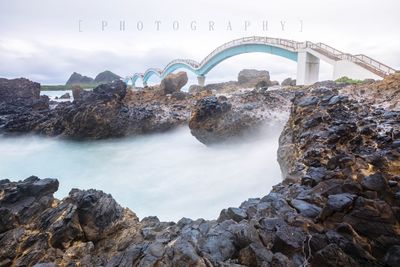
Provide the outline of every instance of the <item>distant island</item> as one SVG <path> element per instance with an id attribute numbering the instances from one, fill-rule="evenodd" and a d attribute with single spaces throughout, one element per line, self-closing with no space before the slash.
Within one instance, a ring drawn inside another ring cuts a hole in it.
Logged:
<path id="1" fill-rule="evenodd" d="M 67 81 L 65 85 L 42 85 L 41 88 L 42 91 L 51 91 L 66 90 L 70 90 L 74 86 L 79 86 L 84 89 L 93 88 L 101 84 L 105 84 L 116 80 L 120 80 L 121 78 L 120 76 L 108 70 L 107 70 L 98 74 L 94 79 L 90 77 L 80 74 L 76 72 L 73 72 L 70 77 Z"/>

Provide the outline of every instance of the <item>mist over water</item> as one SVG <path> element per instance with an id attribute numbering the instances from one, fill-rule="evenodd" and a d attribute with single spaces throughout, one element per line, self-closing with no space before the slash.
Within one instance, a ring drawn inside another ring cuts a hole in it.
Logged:
<path id="1" fill-rule="evenodd" d="M 134 211 L 141 220 L 144 216 L 155 215 L 166 221 L 176 221 L 183 217 L 213 219 L 217 218 L 221 209 L 239 205 L 243 201 L 252 197 L 261 197 L 268 194 L 272 186 L 281 181 L 281 175 L 277 159 L 278 138 L 281 128 L 268 130 L 261 138 L 210 147 L 203 145 L 192 136 L 187 126 L 166 133 L 112 140 L 76 142 L 36 136 L 0 137 L 0 179 L 8 178 L 14 180 L 24 179 L 32 174 L 42 178 L 58 178 L 61 185 L 55 197 L 62 199 L 73 188 L 86 189 L 95 188 L 111 194 L 121 205 Z"/>

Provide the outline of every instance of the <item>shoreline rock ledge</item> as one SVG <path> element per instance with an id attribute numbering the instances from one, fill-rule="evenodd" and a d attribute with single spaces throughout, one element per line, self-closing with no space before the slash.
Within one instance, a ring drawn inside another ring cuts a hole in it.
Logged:
<path id="1" fill-rule="evenodd" d="M 59 184 L 55 179 L 40 179 L 33 177 L 17 182 L 0 180 L 0 266 L 106 266 L 110 267 L 117 266 L 259 266 L 368 267 L 383 266 L 398 267 L 400 252 L 400 111 L 381 109 L 352 99 L 327 86 L 315 86 L 294 96 L 289 119 L 280 137 L 279 160 L 286 178 L 264 197 L 248 199 L 238 207 L 229 207 L 221 211 L 220 217 L 212 221 L 183 218 L 177 222 L 161 222 L 155 217 L 147 217 L 140 220 L 131 210 L 122 207 L 109 195 L 100 191 L 73 189 L 65 199 L 59 201 L 52 196 Z"/>
<path id="2" fill-rule="evenodd" d="M 167 89 L 175 92 L 171 95 L 167 95 L 159 90 L 134 91 L 128 90 L 126 84 L 120 80 L 105 84 L 101 84 L 91 91 L 85 90 L 78 86 L 72 86 L 72 93 L 74 101 L 66 101 L 58 103 L 55 107 L 50 107 L 48 96 L 40 96 L 40 84 L 32 82 L 26 79 L 18 79 L 12 80 L 0 79 L 0 133 L 9 135 L 14 134 L 32 133 L 49 136 L 57 136 L 74 139 L 101 139 L 143 134 L 153 132 L 162 132 L 186 123 L 190 114 L 191 98 L 179 90 L 186 82 L 187 76 L 181 75 L 166 78 L 165 85 L 168 81 Z"/>

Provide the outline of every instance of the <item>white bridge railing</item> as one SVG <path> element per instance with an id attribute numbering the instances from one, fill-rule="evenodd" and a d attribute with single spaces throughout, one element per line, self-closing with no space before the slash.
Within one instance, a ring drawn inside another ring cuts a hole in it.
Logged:
<path id="1" fill-rule="evenodd" d="M 249 44 L 264 44 L 279 47 L 294 52 L 298 52 L 307 48 L 323 54 L 335 60 L 347 60 L 357 64 L 374 72 L 381 77 L 395 73 L 396 70 L 384 64 L 365 55 L 353 55 L 343 52 L 323 43 L 314 43 L 309 41 L 303 42 L 297 42 L 292 40 L 259 36 L 252 36 L 233 40 L 218 47 L 199 63 L 197 61 L 189 59 L 176 59 L 168 63 L 168 65 L 163 70 L 151 68 L 144 73 L 135 73 L 134 76 L 142 77 L 150 71 L 156 72 L 161 76 L 169 68 L 175 64 L 184 64 L 189 66 L 194 70 L 198 70 L 203 66 L 211 59 L 219 53 L 227 49 L 237 46 Z"/>

